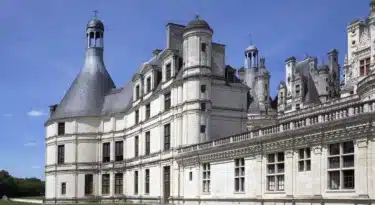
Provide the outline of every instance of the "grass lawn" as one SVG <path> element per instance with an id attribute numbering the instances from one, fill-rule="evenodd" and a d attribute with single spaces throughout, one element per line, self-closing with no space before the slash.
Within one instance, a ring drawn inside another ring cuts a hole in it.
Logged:
<path id="1" fill-rule="evenodd" d="M 24 199 L 30 199 L 41 200 L 45 197 L 43 196 L 30 196 L 26 197 L 18 197 Z"/>
<path id="2" fill-rule="evenodd" d="M 20 202 L 8 201 L 10 200 L 6 201 L 2 200 L 1 199 L 0 197 L 0 205 L 37 205 L 39 204 L 31 203 Z M 115 205 L 113 204 L 99 204 L 102 205 Z M 78 204 L 81 205 L 91 205 L 89 204 Z M 126 204 L 115 204 L 118 205 L 128 205 Z M 37 198 L 32 198 L 35 199 L 39 199 Z M 63 204 L 66 205 L 68 204 Z M 130 204 L 133 205 L 135 204 Z"/>
<path id="3" fill-rule="evenodd" d="M 38 205 L 36 204 L 26 203 L 20 202 L 6 201 L 0 199 L 0 205 Z"/>

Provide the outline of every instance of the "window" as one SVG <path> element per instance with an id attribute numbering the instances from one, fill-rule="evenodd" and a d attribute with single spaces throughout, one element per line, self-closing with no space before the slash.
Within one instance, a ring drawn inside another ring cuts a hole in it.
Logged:
<path id="1" fill-rule="evenodd" d="M 136 92 L 135 97 L 136 95 L 136 100 L 138 100 L 140 96 L 140 87 L 138 84 L 136 87 L 136 91 L 134 92 Z"/>
<path id="2" fill-rule="evenodd" d="M 193 174 L 191 170 L 189 173 L 189 181 L 192 181 L 193 177 Z"/>
<path id="3" fill-rule="evenodd" d="M 245 167 L 244 158 L 239 158 L 241 159 L 235 159 L 235 192 L 244 192 L 245 180 Z"/>
<path id="4" fill-rule="evenodd" d="M 150 133 L 149 131 L 145 133 L 145 155 L 151 154 L 150 153 Z"/>
<path id="5" fill-rule="evenodd" d="M 201 85 L 200 87 L 201 93 L 206 93 L 206 85 Z"/>
<path id="6" fill-rule="evenodd" d="M 166 151 L 170 149 L 170 124 L 166 124 L 165 126 L 164 124 L 164 150 Z"/>
<path id="7" fill-rule="evenodd" d="M 150 103 L 145 106 L 146 112 L 146 117 L 145 115 L 146 119 L 146 120 L 150 118 Z"/>
<path id="8" fill-rule="evenodd" d="M 151 77 L 148 77 L 146 80 L 146 91 L 147 93 L 151 91 Z"/>
<path id="9" fill-rule="evenodd" d="M 201 103 L 200 105 L 201 111 L 206 111 L 206 103 Z"/>
<path id="10" fill-rule="evenodd" d="M 134 171 L 134 194 L 137 195 L 138 193 L 138 171 Z"/>
<path id="11" fill-rule="evenodd" d="M 203 166 L 203 178 L 202 176 L 203 183 L 202 185 L 203 189 L 203 193 L 210 193 L 210 164 L 208 163 L 204 163 Z"/>
<path id="12" fill-rule="evenodd" d="M 150 190 L 150 171 L 151 170 L 147 169 L 145 171 L 145 194 L 149 194 Z"/>
<path id="13" fill-rule="evenodd" d="M 360 60 L 360 76 L 368 75 L 369 74 L 370 62 L 370 57 L 365 59 Z"/>
<path id="14" fill-rule="evenodd" d="M 108 195 L 110 192 L 110 175 L 108 174 L 102 174 L 102 195 Z"/>
<path id="15" fill-rule="evenodd" d="M 123 159 L 123 141 L 116 141 L 115 144 L 115 160 L 118 161 L 122 161 Z"/>
<path id="16" fill-rule="evenodd" d="M 58 145 L 58 156 L 57 163 L 60 164 L 64 164 L 65 162 L 65 146 L 63 145 Z"/>
<path id="17" fill-rule="evenodd" d="M 63 122 L 59 122 L 58 125 L 58 135 L 64 135 L 65 133 L 65 123 Z"/>
<path id="18" fill-rule="evenodd" d="M 172 76 L 171 75 L 171 63 L 168 63 L 165 68 L 165 71 L 166 81 L 170 80 Z"/>
<path id="19" fill-rule="evenodd" d="M 270 154 L 266 157 L 268 157 L 267 162 L 267 190 L 270 191 L 283 191 L 284 189 L 284 154 L 283 152 L 279 152 L 275 154 Z"/>
<path id="20" fill-rule="evenodd" d="M 200 133 L 205 133 L 206 131 L 206 126 L 205 125 L 201 125 L 200 128 Z"/>
<path id="21" fill-rule="evenodd" d="M 164 110 L 166 111 L 170 109 L 171 105 L 171 93 L 169 92 L 168 94 L 167 92 L 164 96 Z"/>
<path id="22" fill-rule="evenodd" d="M 103 143 L 103 157 L 102 161 L 105 162 L 109 162 L 110 160 L 110 144 L 108 141 L 107 143 Z"/>
<path id="23" fill-rule="evenodd" d="M 139 110 L 136 110 L 135 113 L 135 124 L 138 124 L 139 122 Z"/>
<path id="24" fill-rule="evenodd" d="M 201 43 L 201 50 L 202 52 L 206 52 L 206 43 Z"/>
<path id="25" fill-rule="evenodd" d="M 135 157 L 138 157 L 139 153 L 139 137 L 137 136 L 135 136 L 134 143 Z"/>
<path id="26" fill-rule="evenodd" d="M 85 177 L 85 195 L 92 195 L 93 193 L 93 175 L 91 174 L 86 174 Z"/>
<path id="27" fill-rule="evenodd" d="M 343 189 L 354 189 L 355 180 L 354 175 L 354 145 L 353 141 L 348 141 L 348 142 L 332 144 L 329 145 L 328 160 L 328 188 L 332 190 Z"/>
<path id="28" fill-rule="evenodd" d="M 299 149 L 299 171 L 302 172 L 307 171 L 311 171 L 311 161 L 310 156 L 311 158 L 311 152 L 310 148 L 305 148 L 303 149 Z"/>
<path id="29" fill-rule="evenodd" d="M 120 195 L 118 194 L 123 194 L 123 173 L 116 173 L 115 176 L 115 194 Z"/>
<path id="30" fill-rule="evenodd" d="M 62 183 L 61 184 L 61 195 L 65 195 L 66 193 L 66 183 L 64 182 Z"/>

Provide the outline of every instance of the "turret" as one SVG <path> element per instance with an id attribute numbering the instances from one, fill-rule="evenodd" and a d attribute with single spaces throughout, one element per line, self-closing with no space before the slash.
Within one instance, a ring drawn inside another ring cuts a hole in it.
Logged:
<path id="1" fill-rule="evenodd" d="M 210 140 L 211 126 L 211 119 L 208 111 L 211 107 L 210 99 L 211 95 L 211 78 L 206 78 L 212 74 L 211 66 L 212 52 L 212 39 L 213 31 L 207 22 L 197 17 L 188 23 L 183 32 L 183 57 L 185 64 L 183 68 L 183 78 L 188 78 L 190 79 L 183 82 L 183 92 L 184 94 L 183 99 L 194 102 L 188 109 L 187 112 L 191 109 L 191 114 L 183 116 L 183 122 L 187 125 L 186 129 L 183 133 L 183 144 L 194 144 Z M 197 113 L 197 108 L 202 108 L 198 111 Z"/>
<path id="2" fill-rule="evenodd" d="M 255 81 L 256 73 L 258 69 L 258 50 L 255 46 L 251 45 L 247 47 L 244 53 L 245 55 L 245 76 L 244 80 L 246 83 L 246 85 L 252 89 L 254 89 L 255 84 L 254 86 Z"/>
<path id="3" fill-rule="evenodd" d="M 55 119 L 72 117 L 91 116 L 97 116 L 101 114 L 101 109 L 104 102 L 104 97 L 111 89 L 116 87 L 106 69 L 103 58 L 104 44 L 104 24 L 95 17 L 87 24 L 86 31 L 86 52 L 83 67 L 75 79 L 70 88 L 60 103 L 51 114 L 51 119 Z"/>

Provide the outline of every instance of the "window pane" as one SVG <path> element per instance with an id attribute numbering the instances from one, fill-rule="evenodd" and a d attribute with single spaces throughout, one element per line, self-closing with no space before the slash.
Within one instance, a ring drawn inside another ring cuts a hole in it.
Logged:
<path id="1" fill-rule="evenodd" d="M 306 171 L 310 171 L 311 169 L 311 161 L 310 160 L 306 160 Z"/>
<path id="2" fill-rule="evenodd" d="M 239 178 L 235 178 L 235 191 L 239 191 Z"/>
<path id="3" fill-rule="evenodd" d="M 332 157 L 328 159 L 329 161 L 329 168 L 340 168 L 340 157 Z"/>
<path id="4" fill-rule="evenodd" d="M 310 158 L 311 156 L 311 152 L 310 148 L 306 148 L 306 158 Z"/>
<path id="5" fill-rule="evenodd" d="M 269 165 L 267 165 L 268 169 L 268 173 L 271 174 L 275 173 L 275 165 L 273 164 Z"/>
<path id="6" fill-rule="evenodd" d="M 304 149 L 300 149 L 299 152 L 299 158 L 302 159 L 304 158 Z"/>
<path id="7" fill-rule="evenodd" d="M 268 157 L 268 163 L 272 163 L 275 162 L 275 155 L 273 154 L 269 154 Z"/>
<path id="8" fill-rule="evenodd" d="M 353 141 L 351 141 L 343 143 L 343 153 L 345 154 L 350 153 L 354 153 L 354 146 Z"/>
<path id="9" fill-rule="evenodd" d="M 304 169 L 304 161 L 299 161 L 299 171 L 304 171 L 305 167 Z"/>
<path id="10" fill-rule="evenodd" d="M 285 190 L 284 189 L 284 175 L 280 175 L 278 176 L 277 177 L 277 183 L 278 187 L 277 187 L 279 191 Z"/>
<path id="11" fill-rule="evenodd" d="M 346 170 L 342 172 L 343 174 L 343 188 L 348 189 L 354 189 L 355 185 L 354 184 L 354 170 Z"/>
<path id="12" fill-rule="evenodd" d="M 343 156 L 343 167 L 354 167 L 354 155 L 350 155 L 348 156 Z"/>
<path id="13" fill-rule="evenodd" d="M 339 189 L 340 183 L 340 171 L 331 171 L 333 172 L 328 172 L 329 174 L 329 185 L 328 183 L 329 189 Z"/>
<path id="14" fill-rule="evenodd" d="M 333 144 L 329 145 L 329 154 L 332 155 L 336 155 L 340 154 L 340 148 L 339 144 Z"/>
<path id="15" fill-rule="evenodd" d="M 284 160 L 284 153 L 283 152 L 279 152 L 277 155 L 279 156 L 277 156 L 278 162 L 283 162 Z"/>
<path id="16" fill-rule="evenodd" d="M 268 184 L 267 188 L 269 191 L 273 191 L 275 188 L 275 177 L 273 176 L 268 176 L 267 178 Z"/>
<path id="17" fill-rule="evenodd" d="M 277 172 L 280 173 L 284 173 L 284 163 L 280 163 L 282 164 L 277 164 Z"/>

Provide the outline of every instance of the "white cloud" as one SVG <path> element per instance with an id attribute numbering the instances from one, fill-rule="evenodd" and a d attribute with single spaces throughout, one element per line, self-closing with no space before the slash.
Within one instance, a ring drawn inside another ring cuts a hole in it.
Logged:
<path id="1" fill-rule="evenodd" d="M 7 113 L 2 116 L 7 117 L 12 117 L 14 115 L 10 113 Z"/>
<path id="2" fill-rule="evenodd" d="M 35 146 L 37 144 L 36 141 L 32 141 L 25 143 L 24 146 Z"/>
<path id="3" fill-rule="evenodd" d="M 35 169 L 40 169 L 40 166 L 33 166 L 30 168 Z"/>
<path id="4" fill-rule="evenodd" d="M 42 116 L 47 114 L 43 111 L 41 110 L 32 110 L 27 113 L 28 115 L 33 117 L 37 117 Z"/>

